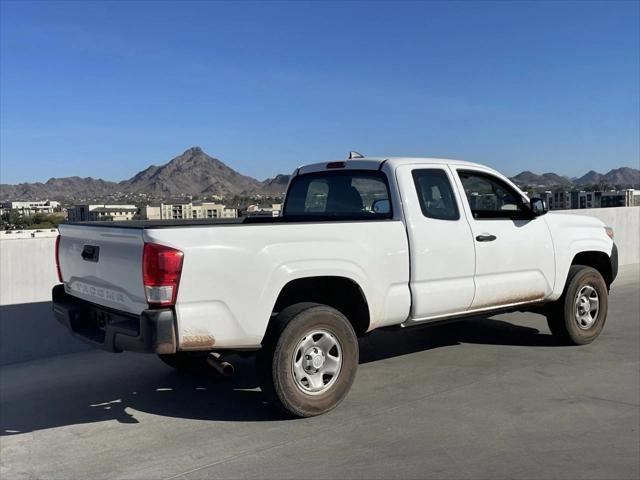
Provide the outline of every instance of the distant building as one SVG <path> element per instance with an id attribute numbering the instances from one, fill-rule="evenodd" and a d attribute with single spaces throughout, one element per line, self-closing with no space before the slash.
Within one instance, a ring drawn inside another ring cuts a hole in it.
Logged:
<path id="1" fill-rule="evenodd" d="M 158 203 L 152 203 L 147 205 L 141 209 L 141 214 L 144 219 L 152 220 L 173 219 L 183 219 L 198 218 L 197 211 L 193 212 L 193 205 L 191 201 L 185 200 L 170 200 L 170 201 Z"/>
<path id="2" fill-rule="evenodd" d="M 202 202 L 201 204 L 194 203 L 194 208 L 200 208 L 202 213 L 202 218 L 237 218 L 238 214 L 237 209 L 233 208 L 227 208 L 224 204 L 206 202 Z"/>
<path id="3" fill-rule="evenodd" d="M 68 221 L 121 221 L 132 220 L 139 210 L 135 205 L 127 204 L 79 204 L 68 209 Z"/>
<path id="4" fill-rule="evenodd" d="M 47 200 L 43 201 L 10 201 L 2 203 L 2 213 L 4 213 L 13 210 L 17 210 L 20 216 L 29 216 L 37 214 L 52 214 L 60 207 L 60 203 L 56 201 Z"/>
<path id="5" fill-rule="evenodd" d="M 262 207 L 256 204 L 252 204 L 247 207 L 245 212 L 247 216 L 269 216 L 276 217 L 280 216 L 282 204 L 273 204 L 269 207 Z"/>
<path id="6" fill-rule="evenodd" d="M 595 195 L 597 192 L 593 191 L 589 192 L 583 191 L 575 191 L 571 192 L 572 202 L 571 202 L 573 210 L 574 209 L 595 208 L 596 203 L 595 199 Z M 599 195 L 598 198 L 599 201 Z"/>
<path id="7" fill-rule="evenodd" d="M 603 192 L 600 201 L 600 206 L 603 207 L 630 206 L 640 206 L 640 190 L 626 189 L 626 190 L 610 192 Z"/>
<path id="8" fill-rule="evenodd" d="M 149 204 L 144 207 L 141 212 L 143 218 L 150 220 L 160 220 L 171 219 L 175 220 L 182 219 L 198 219 L 207 218 L 211 219 L 220 218 L 237 218 L 237 209 L 229 208 L 222 204 L 211 202 L 192 202 L 184 200 L 171 200 L 166 202 Z"/>
<path id="9" fill-rule="evenodd" d="M 628 189 L 617 191 L 558 191 L 552 192 L 548 190 L 537 195 L 546 201 L 550 210 L 571 209 L 603 208 L 614 207 L 640 206 L 640 190 Z"/>
<path id="10" fill-rule="evenodd" d="M 583 191 L 575 192 L 571 192 L 572 200 L 571 208 L 575 209 L 594 208 L 622 207 L 635 206 L 640 205 L 640 190 L 628 189 L 619 191 L 595 191 L 587 192 Z"/>
<path id="11" fill-rule="evenodd" d="M 571 209 L 571 192 L 567 191 L 557 191 L 553 192 L 549 191 L 546 191 L 540 194 L 540 198 L 546 201 L 549 209 Z"/>

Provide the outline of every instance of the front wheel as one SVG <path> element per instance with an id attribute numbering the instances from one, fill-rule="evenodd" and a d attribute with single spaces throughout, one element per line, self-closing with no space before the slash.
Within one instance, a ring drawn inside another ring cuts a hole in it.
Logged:
<path id="1" fill-rule="evenodd" d="M 576 345 L 581 345 L 590 343 L 598 337 L 604 326 L 607 317 L 608 305 L 608 290 L 602 275 L 596 270 L 590 267 L 579 265 L 574 265 L 570 268 L 564 293 L 552 306 L 547 315 L 548 324 L 551 331 L 561 342 Z"/>
<path id="2" fill-rule="evenodd" d="M 300 303 L 286 308 L 273 319 L 257 358 L 262 390 L 271 402 L 293 416 L 300 417 L 309 417 L 324 413 L 336 407 L 345 397 L 354 381 L 358 363 L 358 342 L 353 328 L 345 316 L 334 308 L 324 305 L 312 303 Z"/>

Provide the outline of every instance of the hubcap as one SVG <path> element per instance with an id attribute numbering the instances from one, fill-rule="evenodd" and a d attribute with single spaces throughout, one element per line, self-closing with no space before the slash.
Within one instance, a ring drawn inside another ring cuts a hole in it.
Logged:
<path id="1" fill-rule="evenodd" d="M 342 363 L 342 353 L 340 344 L 336 337 L 327 330 L 319 329 L 306 334 L 300 341 L 294 351 L 292 361 L 292 372 L 297 387 L 306 394 L 315 395 L 323 393 L 333 385 L 338 377 Z"/>
<path id="2" fill-rule="evenodd" d="M 581 329 L 586 330 L 592 327 L 598 317 L 599 309 L 599 297 L 597 291 L 591 285 L 586 285 L 580 289 L 576 295 L 574 313 L 577 324 Z"/>

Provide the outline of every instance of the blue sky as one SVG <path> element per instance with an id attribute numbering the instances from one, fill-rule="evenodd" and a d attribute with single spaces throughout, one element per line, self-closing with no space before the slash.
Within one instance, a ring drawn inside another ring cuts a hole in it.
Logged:
<path id="1" fill-rule="evenodd" d="M 294 2 L 20 2 L 3 0 L 0 6 L 0 182 L 44 181 L 53 176 L 81 175 L 120 181 L 151 164 L 161 164 L 195 144 L 243 173 L 262 179 L 304 163 L 344 157 L 350 149 L 371 155 L 420 155 L 459 158 L 488 164 L 510 175 L 526 169 L 538 172 L 555 171 L 572 177 L 592 169 L 603 171 L 620 166 L 640 166 L 640 3 L 634 1 L 584 2 Z"/>

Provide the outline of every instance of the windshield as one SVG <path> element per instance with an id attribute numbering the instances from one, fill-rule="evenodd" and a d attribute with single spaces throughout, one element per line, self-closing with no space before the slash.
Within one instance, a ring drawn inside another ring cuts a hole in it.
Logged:
<path id="1" fill-rule="evenodd" d="M 293 179 L 286 196 L 283 215 L 299 217 L 332 217 L 360 219 L 371 219 L 390 218 L 392 213 L 389 198 L 389 192 L 385 175 L 377 171 L 347 171 L 320 172 L 298 176 Z"/>

